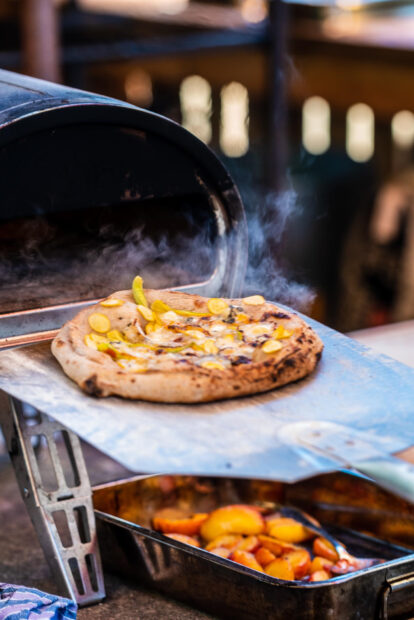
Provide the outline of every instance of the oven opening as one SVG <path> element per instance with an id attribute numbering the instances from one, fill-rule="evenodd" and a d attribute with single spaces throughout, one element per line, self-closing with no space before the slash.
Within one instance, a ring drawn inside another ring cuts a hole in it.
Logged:
<path id="1" fill-rule="evenodd" d="M 144 278 L 145 286 L 153 288 L 172 287 L 197 283 L 208 279 L 214 271 L 217 258 L 216 254 L 217 225 L 208 197 L 196 193 L 172 197 L 151 199 L 96 207 L 66 209 L 57 212 L 0 220 L 0 314 L 99 298 L 118 290 L 130 288 L 133 277 L 139 273 Z"/>

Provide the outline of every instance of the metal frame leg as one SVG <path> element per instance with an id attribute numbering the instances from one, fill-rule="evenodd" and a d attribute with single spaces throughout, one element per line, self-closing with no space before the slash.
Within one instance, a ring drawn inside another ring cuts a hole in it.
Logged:
<path id="1" fill-rule="evenodd" d="M 81 606 L 101 601 L 105 595 L 102 568 L 96 533 L 91 488 L 79 440 L 76 435 L 42 413 L 29 425 L 24 415 L 22 403 L 16 399 L 9 398 L 10 410 L 0 411 L 0 419 L 7 446 L 23 498 L 47 560 L 61 592 L 76 601 Z M 33 437 L 42 437 L 42 441 L 46 441 L 50 457 L 52 473 L 56 481 L 53 490 L 46 490 L 41 474 L 33 442 Z M 62 439 L 66 449 L 71 471 L 67 471 L 63 466 L 55 439 L 57 432 Z"/>

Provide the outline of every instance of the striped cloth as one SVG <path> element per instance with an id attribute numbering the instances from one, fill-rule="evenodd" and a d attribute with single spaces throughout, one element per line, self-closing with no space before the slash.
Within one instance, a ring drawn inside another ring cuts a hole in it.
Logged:
<path id="1" fill-rule="evenodd" d="M 72 620 L 76 619 L 77 611 L 77 606 L 75 602 L 71 600 L 42 592 L 36 589 L 4 583 L 0 583 L 0 620 Z"/>

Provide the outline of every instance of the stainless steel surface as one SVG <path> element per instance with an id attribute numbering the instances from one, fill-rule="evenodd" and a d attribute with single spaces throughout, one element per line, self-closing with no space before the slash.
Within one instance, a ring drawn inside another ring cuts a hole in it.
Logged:
<path id="1" fill-rule="evenodd" d="M 99 300 L 90 300 L 92 301 L 80 302 L 21 311 L 4 314 L 0 314 L 0 349 L 35 342 L 40 340 L 53 338 L 58 328 L 65 322 L 69 320 L 84 308 L 98 301 Z"/>
<path id="2" fill-rule="evenodd" d="M 0 388 L 48 414 L 133 471 L 142 472 L 162 472 L 244 476 L 291 481 L 308 477 L 318 472 L 336 469 L 338 464 L 318 454 L 310 458 L 281 440 L 280 429 L 293 422 L 326 421 L 338 423 L 368 433 L 373 443 L 380 441 L 383 454 L 388 454 L 414 444 L 414 370 L 370 350 L 322 325 L 309 320 L 324 341 L 325 349 L 316 372 L 304 380 L 262 395 L 198 405 L 164 405 L 118 398 L 96 399 L 86 395 L 65 375 L 51 354 L 47 343 L 3 351 L 0 355 Z"/>
<path id="3" fill-rule="evenodd" d="M 370 435 L 342 425 L 325 422 L 312 422 L 305 423 L 294 423 L 283 428 L 280 434 L 281 438 L 293 445 L 301 446 L 325 457 L 332 460 L 339 466 L 352 468 L 370 477 L 386 489 L 414 503 L 414 466 L 399 459 L 384 454 L 386 450 L 386 444 L 381 436 L 376 437 L 374 442 Z M 306 457 L 306 453 L 301 451 L 302 455 Z"/>
<path id="4" fill-rule="evenodd" d="M 286 499 L 291 502 L 302 493 L 299 483 L 295 485 L 230 479 L 168 477 L 139 478 L 101 486 L 94 489 L 94 504 L 96 508 L 99 535 L 106 541 L 103 557 L 104 564 L 108 569 L 150 586 L 212 613 L 219 617 L 249 619 L 255 618 L 284 619 L 288 617 L 310 620 L 333 618 L 337 620 L 365 620 L 377 618 L 380 609 L 386 607 L 390 618 L 406 612 L 413 614 L 414 606 L 409 590 L 404 593 L 405 582 L 411 578 L 414 571 L 414 552 L 356 532 L 329 525 L 324 526 L 344 542 L 349 551 L 359 557 L 383 557 L 384 563 L 323 582 L 292 582 L 275 579 L 203 550 L 174 541 L 151 529 L 151 518 L 157 510 L 169 507 L 183 508 L 189 512 L 205 512 L 228 503 L 251 503 L 256 496 L 272 497 L 282 502 Z M 401 589 L 401 597 L 388 606 L 383 599 L 390 586 Z M 307 493 L 303 508 L 312 513 L 312 495 Z M 330 519 L 335 522 L 344 507 L 338 508 Z"/>
<path id="5" fill-rule="evenodd" d="M 414 590 L 414 573 L 405 577 L 389 580 L 384 589 L 381 608 L 380 611 L 380 616 L 381 620 L 387 620 L 393 617 L 392 610 L 392 606 L 396 598 L 398 604 L 398 598 L 404 600 L 411 598 L 412 601 Z M 403 618 L 409 618 L 413 617 L 404 614 Z"/>
<path id="6" fill-rule="evenodd" d="M 20 403 L 10 398 L 10 410 L 4 407 L 0 411 L 0 418 L 8 449 L 16 474 L 22 496 L 38 535 L 41 545 L 61 593 L 77 601 L 81 606 L 101 601 L 105 595 L 100 555 L 97 543 L 95 519 L 92 505 L 90 485 L 78 438 L 59 424 L 40 413 L 29 424 L 25 417 Z M 45 440 L 50 457 L 49 472 L 41 471 L 36 457 L 35 440 Z M 55 440 L 60 433 L 68 460 L 65 468 Z M 49 484 L 45 483 L 44 475 L 49 478 Z"/>

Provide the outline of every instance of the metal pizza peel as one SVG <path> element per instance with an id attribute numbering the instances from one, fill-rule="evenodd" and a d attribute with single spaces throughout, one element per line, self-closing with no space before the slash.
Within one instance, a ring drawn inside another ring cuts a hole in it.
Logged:
<path id="1" fill-rule="evenodd" d="M 98 399 L 85 395 L 63 372 L 50 351 L 50 343 L 42 343 L 0 352 L 0 389 L 42 411 L 132 471 L 146 473 L 166 472 L 271 479 L 292 482 L 326 471 L 338 470 L 338 463 L 319 454 L 310 459 L 297 451 L 296 447 L 280 438 L 280 429 L 293 422 L 330 422 L 370 434 L 373 438 L 382 437 L 381 450 L 384 456 L 414 445 L 414 370 L 377 353 L 321 324 L 304 317 L 323 340 L 325 347 L 318 369 L 307 378 L 268 393 L 247 397 L 194 405 L 171 405 L 128 400 L 116 397 Z"/>

